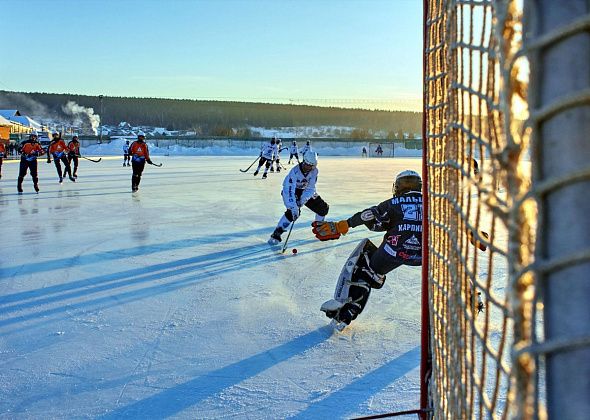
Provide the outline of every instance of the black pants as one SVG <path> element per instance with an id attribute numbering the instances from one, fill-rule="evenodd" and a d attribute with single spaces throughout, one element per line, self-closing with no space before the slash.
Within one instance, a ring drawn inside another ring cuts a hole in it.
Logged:
<path id="1" fill-rule="evenodd" d="M 29 161 L 23 158 L 21 158 L 19 170 L 18 180 L 18 184 L 19 190 L 22 186 L 22 182 L 28 171 L 30 171 L 34 186 L 38 184 L 38 174 L 37 159 Z"/>
<path id="2" fill-rule="evenodd" d="M 1 172 L 3 160 L 3 157 L 0 157 L 0 178 L 1 176 Z"/>
<path id="3" fill-rule="evenodd" d="M 138 187 L 140 183 L 141 179 L 141 176 L 145 166 L 145 160 L 138 161 L 134 160 L 131 161 L 132 165 L 132 189 L 134 189 Z"/>
<path id="4" fill-rule="evenodd" d="M 266 169 L 269 169 L 272 163 L 272 159 L 268 159 L 264 157 L 261 157 L 259 161 L 258 167 L 260 168 L 261 167 L 264 165 L 265 165 Z"/>
<path id="5" fill-rule="evenodd" d="M 130 155 L 128 154 L 124 154 L 124 164 L 127 163 L 129 163 L 130 159 Z"/>
<path id="6" fill-rule="evenodd" d="M 79 159 L 77 155 L 72 153 L 70 154 L 68 154 L 68 162 L 70 165 L 71 168 L 71 163 L 73 160 L 74 164 L 73 171 L 73 175 L 76 176 L 79 162 Z"/>
<path id="7" fill-rule="evenodd" d="M 298 163 L 299 161 L 299 157 L 297 153 L 291 153 L 289 159 L 288 163 L 290 163 L 293 157 L 295 157 Z"/>
<path id="8" fill-rule="evenodd" d="M 65 171 L 65 174 L 69 176 L 70 177 L 72 177 L 70 165 L 67 158 L 65 154 L 63 154 L 59 157 L 54 154 L 53 156 L 53 160 L 60 180 L 63 176 L 61 165 L 61 162 L 63 162 Z"/>

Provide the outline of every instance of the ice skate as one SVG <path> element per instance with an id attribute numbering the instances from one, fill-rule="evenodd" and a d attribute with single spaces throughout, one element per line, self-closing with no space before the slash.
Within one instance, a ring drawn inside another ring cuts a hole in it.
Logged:
<path id="1" fill-rule="evenodd" d="M 266 179 L 267 177 L 267 173 L 265 172 L 264 174 L 263 172 L 262 179 Z"/>
<path id="2" fill-rule="evenodd" d="M 272 246 L 279 244 L 282 241 L 281 234 L 285 232 L 285 230 L 280 227 L 277 227 L 273 232 L 270 237 L 268 241 L 268 244 Z"/>
<path id="3" fill-rule="evenodd" d="M 255 176 L 257 176 L 259 172 L 257 169 L 253 174 Z"/>
<path id="4" fill-rule="evenodd" d="M 321 311 L 325 313 L 327 317 L 334 319 L 338 314 L 341 308 L 343 307 L 344 303 L 336 300 L 337 299 L 330 299 L 322 304 L 320 308 Z"/>

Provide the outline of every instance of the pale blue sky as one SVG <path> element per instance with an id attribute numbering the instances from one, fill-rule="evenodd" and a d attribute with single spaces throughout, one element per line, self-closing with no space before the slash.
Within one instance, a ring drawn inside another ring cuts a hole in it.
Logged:
<path id="1" fill-rule="evenodd" d="M 0 61 L 0 89 L 34 92 L 68 93 L 98 95 L 253 101 L 306 103 L 337 106 L 354 106 L 420 110 L 422 59 L 422 0 L 0 0 L 4 54 Z"/>

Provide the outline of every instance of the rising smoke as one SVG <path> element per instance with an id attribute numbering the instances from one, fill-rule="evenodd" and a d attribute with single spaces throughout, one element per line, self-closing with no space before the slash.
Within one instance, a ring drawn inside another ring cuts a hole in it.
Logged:
<path id="1" fill-rule="evenodd" d="M 90 123 L 93 132 L 96 136 L 98 134 L 98 130 L 100 123 L 100 116 L 94 113 L 94 109 L 85 107 L 80 105 L 73 101 L 69 101 L 64 105 L 63 104 L 62 109 L 65 114 L 70 116 L 74 119 L 74 124 L 81 125 L 85 122 L 84 119 L 87 118 Z"/>
<path id="2" fill-rule="evenodd" d="M 55 117 L 55 113 L 50 110 L 46 105 L 36 101 L 24 94 L 13 92 L 2 91 L 0 95 L 0 109 L 17 109 L 25 115 L 33 116 L 45 119 Z"/>

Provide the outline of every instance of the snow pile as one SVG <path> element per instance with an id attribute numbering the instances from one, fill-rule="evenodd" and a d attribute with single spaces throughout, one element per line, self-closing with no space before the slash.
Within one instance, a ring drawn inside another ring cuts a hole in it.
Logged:
<path id="1" fill-rule="evenodd" d="M 260 152 L 260 148 L 263 142 L 236 140 L 207 140 L 185 141 L 186 146 L 179 144 L 174 144 L 172 140 L 154 142 L 147 140 L 151 155 L 166 156 L 257 156 Z M 323 156 L 360 156 L 363 147 L 369 147 L 367 142 L 312 141 L 311 144 L 314 151 Z M 87 155 L 99 156 L 116 155 L 122 155 L 126 138 L 117 138 L 108 143 L 96 144 L 88 146 L 82 148 L 82 152 Z M 395 157 L 421 157 L 422 150 L 406 149 L 400 145 L 395 145 Z M 288 157 L 288 150 L 284 150 L 281 154 L 283 158 Z M 305 144 L 300 141 L 299 145 L 300 149 Z M 284 142 L 284 147 L 290 145 L 290 142 Z"/>

